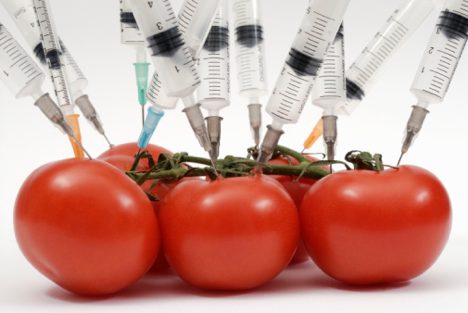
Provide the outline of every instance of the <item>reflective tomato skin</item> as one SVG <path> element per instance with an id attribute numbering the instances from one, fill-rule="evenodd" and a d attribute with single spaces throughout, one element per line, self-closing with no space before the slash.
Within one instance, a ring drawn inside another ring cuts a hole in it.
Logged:
<path id="1" fill-rule="evenodd" d="M 119 145 L 113 147 L 102 154 L 97 158 L 99 159 L 113 165 L 123 171 L 127 171 L 132 168 L 134 161 L 134 157 L 138 152 L 139 148 L 136 143 L 128 143 Z M 167 194 L 171 190 L 172 186 L 164 183 L 159 182 L 153 186 L 153 181 L 146 181 L 141 187 L 144 191 L 149 193 L 159 199 L 158 201 L 152 201 L 152 204 L 156 213 L 158 213 L 160 205 L 160 202 Z M 163 271 L 167 270 L 169 266 L 164 257 L 164 254 L 162 248 L 151 270 L 152 271 Z M 160 154 L 167 154 L 172 155 L 172 152 L 160 146 L 149 144 L 147 148 L 153 157 L 154 161 L 157 162 Z M 149 168 L 148 161 L 142 160 L 139 164 L 137 170 L 142 171 L 147 171 Z"/>
<path id="2" fill-rule="evenodd" d="M 172 190 L 162 202 L 160 214 L 160 224 L 166 256 L 171 266 L 183 280 L 194 286 L 205 289 L 222 290 L 244 290 L 254 288 L 271 280 L 285 268 L 295 252 L 299 237 L 298 212 L 292 200 L 283 188 L 273 179 L 261 176 L 221 179 L 214 181 L 189 180 L 183 181 Z"/>
<path id="3" fill-rule="evenodd" d="M 451 208 L 448 194 L 439 180 L 432 174 L 424 169 L 413 166 L 402 166 L 398 169 L 391 169 L 380 172 L 368 171 L 351 171 L 335 173 L 316 183 L 304 197 L 300 213 L 303 238 L 310 255 L 319 267 L 330 276 L 345 283 L 363 285 L 406 281 L 418 276 L 427 270 L 436 260 L 442 251 L 448 238 L 451 226 Z"/>
<path id="4" fill-rule="evenodd" d="M 125 144 L 117 145 L 113 147 L 106 151 L 97 158 L 100 159 L 104 159 L 108 158 L 112 156 L 128 156 L 132 158 L 138 153 L 139 149 L 137 143 L 127 143 Z M 157 162 L 160 154 L 172 154 L 172 152 L 162 147 L 153 144 L 149 144 L 147 149 L 151 154 L 156 162 Z M 146 160 L 142 160 L 141 164 L 143 165 L 144 169 L 148 169 L 148 163 Z M 131 168 L 131 164 L 130 166 L 129 170 Z"/>
<path id="5" fill-rule="evenodd" d="M 296 177 L 287 176 L 279 175 L 273 175 L 269 177 L 275 178 L 275 179 L 282 184 L 293 200 L 297 208 L 299 209 L 301 205 L 303 198 L 305 194 L 316 181 L 315 179 L 302 178 L 298 180 Z M 310 259 L 309 255 L 306 249 L 302 240 L 300 240 L 295 254 L 290 263 L 292 265 L 306 262 Z M 297 165 L 300 163 L 295 159 L 288 159 L 281 157 L 269 161 L 268 164 L 279 165 Z M 306 157 L 312 162 L 317 160 L 317 159 L 307 156 Z"/>
<path id="6" fill-rule="evenodd" d="M 23 253 L 36 269 L 62 287 L 74 293 L 93 296 L 111 294 L 129 286 L 146 273 L 153 263 L 159 250 L 160 240 L 159 229 L 156 216 L 149 200 L 137 185 L 117 169 L 103 162 L 80 159 L 69 159 L 48 164 L 34 171 L 24 183 L 18 195 L 15 207 L 14 220 L 16 239 Z"/>

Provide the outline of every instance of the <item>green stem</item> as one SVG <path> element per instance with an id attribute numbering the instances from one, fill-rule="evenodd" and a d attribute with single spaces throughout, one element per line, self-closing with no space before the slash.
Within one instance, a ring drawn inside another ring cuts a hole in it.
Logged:
<path id="1" fill-rule="evenodd" d="M 310 160 L 309 160 L 300 153 L 296 151 L 286 147 L 279 145 L 278 144 L 277 149 L 281 154 L 293 157 L 294 158 L 301 163 L 304 162 L 310 163 Z"/>
<path id="2" fill-rule="evenodd" d="M 296 176 L 300 176 L 305 178 L 318 179 L 324 178 L 325 176 L 329 175 L 328 171 L 323 170 L 320 166 L 316 166 L 306 163 L 297 166 L 277 165 L 268 165 L 263 168 L 263 173 L 267 175 L 277 175 Z M 132 172 L 128 173 L 133 179 L 138 181 L 155 180 L 175 180 L 184 177 L 206 176 L 207 172 L 206 169 L 198 168 L 187 169 L 181 167 L 173 169 L 150 173 L 138 173 Z M 255 163 L 255 166 L 250 167 L 249 171 L 244 174 L 248 174 L 259 164 Z M 235 173 L 240 174 L 245 172 L 237 172 L 235 170 L 226 172 L 231 173 Z"/>
<path id="3" fill-rule="evenodd" d="M 204 158 L 200 157 L 196 157 L 187 155 L 185 155 L 181 157 L 181 161 L 183 162 L 192 163 L 196 163 L 208 166 L 212 166 L 211 160 Z"/>

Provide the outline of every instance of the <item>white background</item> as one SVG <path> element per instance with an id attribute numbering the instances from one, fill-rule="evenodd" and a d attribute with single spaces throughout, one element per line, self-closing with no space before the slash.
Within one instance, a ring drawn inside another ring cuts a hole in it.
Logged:
<path id="1" fill-rule="evenodd" d="M 337 285 L 309 264 L 290 269 L 276 280 L 258 291 L 244 294 L 211 294 L 191 289 L 172 277 L 149 277 L 128 291 L 109 299 L 91 300 L 77 298 L 64 292 L 41 276 L 25 261 L 15 243 L 12 221 L 15 196 L 22 182 L 33 169 L 47 162 L 73 156 L 66 138 L 47 122 L 29 99 L 16 100 L 4 86 L 0 84 L 0 140 L 2 152 L 0 156 L 1 171 L 0 180 L 0 312 L 16 310 L 33 311 L 68 310 L 73 311 L 94 310 L 171 312 L 185 310 L 197 312 L 248 310 L 258 312 L 313 311 L 356 311 L 466 312 L 468 308 L 467 292 L 468 228 L 464 226 L 468 220 L 465 179 L 468 174 L 467 156 L 468 108 L 467 104 L 468 58 L 463 58 L 444 104 L 433 105 L 421 135 L 403 162 L 421 166 L 435 173 L 445 185 L 451 197 L 453 206 L 453 230 L 447 249 L 431 270 L 413 282 L 392 288 L 353 289 Z M 118 0 L 51 0 L 61 35 L 89 80 L 88 93 L 100 113 L 111 140 L 115 143 L 135 142 L 140 130 L 140 112 L 137 104 L 132 63 L 134 59 L 132 49 L 120 45 L 118 7 Z M 435 11 L 406 45 L 399 51 L 381 74 L 373 89 L 351 118 L 342 117 L 339 121 L 340 140 L 339 157 L 349 150 L 358 149 L 383 153 L 385 163 L 394 164 L 398 157 L 404 127 L 415 99 L 409 89 L 437 16 Z M 265 24 L 268 78 L 271 89 L 279 73 L 307 4 L 307 0 L 261 0 Z M 385 20 L 403 0 L 352 0 L 346 16 L 346 62 L 351 64 Z M 251 142 L 245 101 L 236 95 L 237 83 L 233 74 L 232 105 L 224 111 L 222 154 L 244 155 Z M 187 151 L 196 155 L 203 155 L 179 108 L 166 116 L 152 142 L 176 151 Z M 281 143 L 300 150 L 304 139 L 320 115 L 320 111 L 309 104 L 297 125 L 287 127 Z M 105 141 L 83 120 L 82 125 L 84 143 L 95 157 L 106 149 Z M 0 7 L 0 20 L 12 33 L 17 34 L 12 22 Z M 174 8 L 178 8 L 182 0 L 174 0 Z M 313 151 L 323 151 L 319 143 Z"/>

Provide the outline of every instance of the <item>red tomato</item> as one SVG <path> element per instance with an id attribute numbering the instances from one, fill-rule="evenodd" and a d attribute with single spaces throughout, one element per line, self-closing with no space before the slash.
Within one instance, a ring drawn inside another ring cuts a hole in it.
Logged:
<path id="1" fill-rule="evenodd" d="M 115 166 L 123 171 L 127 171 L 130 170 L 134 162 L 134 157 L 138 152 L 139 149 L 137 143 L 128 143 L 112 147 L 97 158 Z M 161 200 L 169 191 L 171 187 L 166 184 L 158 182 L 154 187 L 153 185 L 153 181 L 147 181 L 142 185 L 142 189 L 146 192 L 151 194 Z M 172 152 L 162 147 L 150 144 L 147 148 L 154 158 L 156 163 L 161 153 L 172 155 Z M 147 160 L 142 160 L 139 164 L 137 170 L 142 171 L 147 171 L 149 168 Z M 154 210 L 158 210 L 160 201 L 153 201 Z"/>
<path id="2" fill-rule="evenodd" d="M 131 169 L 135 159 L 135 155 L 139 152 L 139 146 L 135 143 L 128 143 L 115 146 L 102 154 L 97 158 L 99 159 L 113 165 L 123 171 L 127 171 Z M 152 201 L 152 204 L 156 213 L 158 213 L 160 205 L 160 202 L 172 188 L 172 186 L 164 183 L 159 182 L 153 186 L 153 181 L 146 181 L 141 187 L 145 192 L 151 194 L 159 200 L 157 201 Z M 168 269 L 169 265 L 165 259 L 163 251 L 161 249 L 160 253 L 150 271 L 160 271 Z M 173 153 L 162 147 L 150 144 L 146 147 L 153 157 L 155 162 L 157 162 L 160 154 L 162 153 L 171 155 Z M 142 171 L 147 171 L 149 167 L 147 160 L 142 160 L 139 164 L 137 170 Z"/>
<path id="3" fill-rule="evenodd" d="M 299 237 L 298 212 L 292 200 L 283 188 L 273 179 L 261 176 L 221 179 L 215 181 L 189 180 L 183 181 L 172 190 L 162 202 L 160 216 L 163 244 L 167 258 L 172 268 L 188 283 L 199 288 L 226 290 L 243 290 L 253 288 L 272 280 L 288 264 L 296 249 Z"/>
<path id="4" fill-rule="evenodd" d="M 367 284 L 390 283 L 410 280 L 426 271 L 436 260 L 445 246 L 451 227 L 451 209 L 448 194 L 439 180 L 428 171 L 414 166 L 402 166 L 398 169 L 392 169 L 379 172 L 363 170 L 339 172 L 331 175 L 317 182 L 304 197 L 300 213 L 303 238 L 307 248 L 316 264 L 326 273 L 336 279 L 349 284 Z"/>
<path id="5" fill-rule="evenodd" d="M 132 167 L 135 159 L 131 156 L 123 155 L 119 155 L 115 154 L 97 158 L 100 160 L 110 164 L 124 172 L 131 170 Z M 143 165 L 139 164 L 137 168 L 138 171 L 141 171 L 148 170 L 147 165 Z"/>
<path id="6" fill-rule="evenodd" d="M 128 156 L 133 158 L 138 153 L 139 149 L 138 145 L 135 143 L 127 143 L 125 144 L 117 145 L 108 150 L 99 156 L 98 159 L 102 159 L 117 155 L 118 156 Z M 162 147 L 150 144 L 149 143 L 147 149 L 151 154 L 156 162 L 157 162 L 160 154 L 173 154 L 170 151 Z M 143 169 L 145 170 L 149 168 L 146 160 L 142 160 L 141 164 L 143 165 Z"/>
<path id="7" fill-rule="evenodd" d="M 302 178 L 297 181 L 297 177 L 286 176 L 276 175 L 271 176 L 281 183 L 286 190 L 292 198 L 297 208 L 300 208 L 303 198 L 305 194 L 316 181 L 315 179 Z M 309 260 L 310 258 L 301 238 L 295 254 L 290 263 L 291 265 L 296 264 L 303 263 Z M 282 157 L 268 161 L 269 164 L 278 165 L 297 165 L 301 163 L 294 159 L 289 159 Z M 311 161 L 315 161 L 318 159 L 308 156 L 304 156 Z"/>
<path id="8" fill-rule="evenodd" d="M 18 195 L 15 207 L 14 222 L 16 237 L 23 254 L 41 273 L 62 287 L 75 293 L 87 295 L 102 295 L 114 293 L 129 286 L 141 277 L 152 265 L 158 252 L 160 241 L 157 219 L 149 200 L 137 185 L 115 168 L 103 162 L 80 159 L 70 159 L 45 165 L 33 172 L 24 183 Z"/>

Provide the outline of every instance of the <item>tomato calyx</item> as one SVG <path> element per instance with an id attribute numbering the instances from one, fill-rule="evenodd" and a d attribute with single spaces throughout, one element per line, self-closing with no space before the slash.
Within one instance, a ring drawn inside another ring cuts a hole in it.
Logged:
<path id="1" fill-rule="evenodd" d="M 389 165 L 384 164 L 383 161 L 382 154 L 377 153 L 372 155 L 371 153 L 357 150 L 354 150 L 347 153 L 345 157 L 345 160 L 353 165 L 355 170 L 370 170 L 379 172 L 384 170 L 385 166 L 386 167 L 396 168 Z"/>

